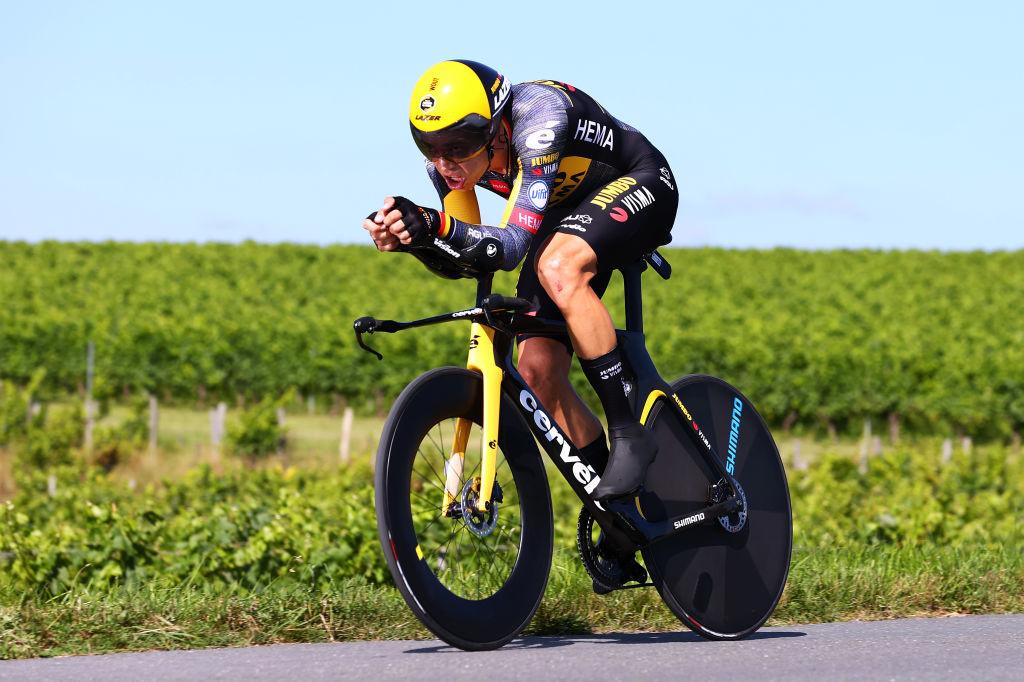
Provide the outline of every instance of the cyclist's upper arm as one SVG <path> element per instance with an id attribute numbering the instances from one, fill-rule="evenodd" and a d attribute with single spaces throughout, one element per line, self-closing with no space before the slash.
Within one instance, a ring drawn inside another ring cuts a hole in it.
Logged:
<path id="1" fill-rule="evenodd" d="M 552 194 L 561 155 L 567 140 L 567 118 L 564 108 L 537 106 L 526 120 L 518 122 L 512 141 L 513 152 L 518 156 L 518 168 L 510 196 L 502 220 L 502 225 L 519 227 L 533 234 L 539 229 Z"/>

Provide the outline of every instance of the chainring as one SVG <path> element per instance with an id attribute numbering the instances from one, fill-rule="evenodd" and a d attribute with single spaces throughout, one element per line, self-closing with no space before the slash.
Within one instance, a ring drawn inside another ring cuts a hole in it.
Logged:
<path id="1" fill-rule="evenodd" d="M 647 575 L 641 566 L 636 564 L 634 573 L 629 573 L 615 556 L 601 547 L 601 536 L 596 545 L 593 541 L 594 518 L 584 506 L 579 513 L 577 528 L 577 546 L 583 566 L 594 582 L 595 591 L 602 594 L 621 589 L 626 582 L 633 580 L 641 584 L 646 583 Z"/>

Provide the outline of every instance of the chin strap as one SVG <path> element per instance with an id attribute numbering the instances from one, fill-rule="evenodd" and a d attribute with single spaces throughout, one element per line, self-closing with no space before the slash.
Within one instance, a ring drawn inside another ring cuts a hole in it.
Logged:
<path id="1" fill-rule="evenodd" d="M 504 131 L 505 135 L 506 163 L 503 175 L 508 176 L 511 163 L 510 155 L 511 147 L 511 130 L 504 116 L 502 116 L 500 126 Z M 488 164 L 494 159 L 495 151 L 493 145 L 489 142 L 487 148 Z"/>

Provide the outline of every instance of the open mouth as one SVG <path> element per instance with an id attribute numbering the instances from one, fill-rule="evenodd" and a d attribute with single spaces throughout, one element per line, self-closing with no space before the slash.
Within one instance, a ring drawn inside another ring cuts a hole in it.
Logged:
<path id="1" fill-rule="evenodd" d="M 443 176 L 449 189 L 452 190 L 460 190 L 464 188 L 465 182 L 465 178 Z"/>

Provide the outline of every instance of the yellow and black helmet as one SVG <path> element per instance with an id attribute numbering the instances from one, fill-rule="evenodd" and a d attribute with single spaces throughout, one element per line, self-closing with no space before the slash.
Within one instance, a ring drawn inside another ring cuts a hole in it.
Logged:
<path id="1" fill-rule="evenodd" d="M 409 107 L 409 118 L 412 135 L 420 151 L 428 158 L 442 157 L 454 161 L 462 161 L 474 156 L 489 146 L 500 124 L 502 111 L 509 99 L 511 85 L 505 77 L 489 67 L 470 60 L 446 60 L 431 66 L 419 79 L 413 89 Z"/>

